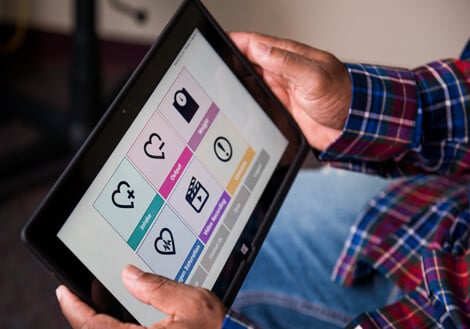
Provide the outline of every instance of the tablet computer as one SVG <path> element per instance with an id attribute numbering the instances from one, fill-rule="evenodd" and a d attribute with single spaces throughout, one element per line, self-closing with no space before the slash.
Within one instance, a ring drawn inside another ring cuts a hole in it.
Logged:
<path id="1" fill-rule="evenodd" d="M 183 3 L 72 161 L 23 230 L 23 240 L 54 274 L 84 300 L 98 310 L 124 320 L 148 325 L 162 319 L 164 315 L 133 298 L 121 283 L 121 270 L 128 264 L 190 285 L 201 286 L 213 291 L 228 307 L 232 302 L 307 152 L 306 142 L 293 120 L 199 1 L 191 0 Z"/>

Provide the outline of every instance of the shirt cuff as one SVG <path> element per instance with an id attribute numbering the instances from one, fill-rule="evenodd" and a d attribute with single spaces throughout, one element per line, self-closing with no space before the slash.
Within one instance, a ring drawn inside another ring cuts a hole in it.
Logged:
<path id="1" fill-rule="evenodd" d="M 222 329 L 260 329 L 260 328 L 240 314 L 230 309 L 226 316 L 222 325 Z"/>
<path id="2" fill-rule="evenodd" d="M 326 161 L 379 162 L 397 157 L 406 149 L 418 141 L 413 140 L 419 135 L 416 130 L 420 127 L 418 114 L 419 108 L 416 84 L 413 72 L 409 70 L 358 64 L 347 64 L 353 87 L 352 101 L 345 127 L 340 137 L 324 151 L 319 154 L 320 160 Z"/>

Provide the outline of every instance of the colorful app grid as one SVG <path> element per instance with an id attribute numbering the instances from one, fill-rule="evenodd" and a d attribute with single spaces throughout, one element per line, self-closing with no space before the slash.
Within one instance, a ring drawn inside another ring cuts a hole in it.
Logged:
<path id="1" fill-rule="evenodd" d="M 250 193 L 242 183 L 247 179 L 254 185 L 257 177 L 253 172 L 252 165 L 256 167 L 256 173 L 262 171 L 262 161 L 253 159 L 265 159 L 258 155 L 226 116 L 208 96 L 187 70 L 183 69 L 178 76 L 130 148 L 127 154 L 95 202 L 94 206 L 135 252 L 154 272 L 182 282 L 187 282 L 196 268 L 199 274 L 191 281 L 198 281 L 210 270 L 236 221 Z"/>
<path id="2" fill-rule="evenodd" d="M 94 207 L 131 247 L 134 249 L 150 226 L 161 207 L 163 200 L 159 197 L 151 186 L 137 171 L 134 167 L 127 159 L 123 159 L 119 166 L 112 176 L 95 202 Z"/>
<path id="3" fill-rule="evenodd" d="M 187 143 L 200 124 L 211 106 L 212 101 L 201 87 L 184 67 L 158 106 L 158 110 L 161 112 L 183 137 Z"/>

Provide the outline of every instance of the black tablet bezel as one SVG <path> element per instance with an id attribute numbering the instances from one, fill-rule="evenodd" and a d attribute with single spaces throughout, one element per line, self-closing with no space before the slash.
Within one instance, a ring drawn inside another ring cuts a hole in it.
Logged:
<path id="1" fill-rule="evenodd" d="M 212 290 L 223 301 L 226 306 L 230 306 L 262 242 L 287 191 L 304 159 L 308 149 L 306 142 L 297 126 L 280 103 L 257 75 L 254 70 L 199 0 L 188 0 L 183 3 L 104 115 L 98 124 L 22 231 L 23 241 L 49 268 L 59 279 L 68 285 L 85 301 L 100 310 L 126 321 L 137 321 L 113 298 L 103 306 L 92 299 L 93 291 L 99 284 L 94 276 L 57 237 L 58 232 L 97 174 L 135 118 L 196 27 L 211 44 L 214 49 L 235 74 L 248 91 L 259 103 L 290 142 L 288 147 L 263 193 L 225 267 Z M 118 305 L 110 310 L 109 305 Z"/>

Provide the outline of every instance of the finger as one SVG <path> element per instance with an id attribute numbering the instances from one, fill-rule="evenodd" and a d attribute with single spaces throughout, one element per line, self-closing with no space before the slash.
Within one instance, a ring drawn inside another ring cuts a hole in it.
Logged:
<path id="1" fill-rule="evenodd" d="M 228 32 L 229 36 L 234 43 L 241 52 L 245 54 L 248 58 L 249 52 L 249 47 L 255 37 L 251 35 L 253 34 L 252 33 L 240 32 Z"/>
<path id="2" fill-rule="evenodd" d="M 174 320 L 171 316 L 160 321 L 152 326 L 151 329 L 168 329 L 172 328 L 173 323 Z"/>
<path id="3" fill-rule="evenodd" d="M 317 62 L 289 51 L 274 47 L 266 47 L 261 44 L 259 44 L 254 52 L 257 57 L 258 64 L 266 71 L 273 75 L 277 75 L 281 77 L 285 80 L 282 84 L 291 88 L 293 93 L 301 93 L 298 95 L 307 99 L 314 95 L 311 93 L 320 87 L 324 77 L 324 72 L 322 66 Z M 278 84 L 282 81 L 278 79 Z"/>
<path id="4" fill-rule="evenodd" d="M 131 265 L 129 265 L 123 270 L 122 277 L 124 284 L 132 295 L 144 303 L 151 305 L 166 314 L 173 315 L 179 310 L 184 309 L 184 305 L 185 301 L 189 300 L 193 289 L 196 288 L 179 283 L 161 276 L 143 272 L 137 268 Z"/>
<path id="5" fill-rule="evenodd" d="M 287 41 L 254 33 L 233 32 L 229 34 L 240 49 L 248 54 L 247 58 L 253 62 L 258 73 L 268 85 L 285 106 L 290 109 L 292 98 L 301 97 L 304 101 L 308 101 L 311 97 L 315 97 L 318 88 L 323 80 L 324 74 L 322 67 L 319 62 L 311 59 L 291 50 L 297 47 Z M 267 44 L 274 44 L 282 47 L 275 47 Z"/>
<path id="6" fill-rule="evenodd" d="M 252 61 L 256 62 L 256 55 L 252 52 L 257 46 L 257 44 L 263 44 L 269 47 L 273 47 L 281 49 L 315 60 L 324 60 L 328 53 L 308 45 L 296 41 L 274 37 L 257 33 L 237 32 L 230 32 L 229 35 L 238 48 Z"/>
<path id="7" fill-rule="evenodd" d="M 124 324 L 113 318 L 107 315 L 102 314 L 98 314 L 92 308 L 82 301 L 65 286 L 62 285 L 57 288 L 56 292 L 60 307 L 62 312 L 71 325 L 71 327 L 76 329 L 80 328 L 84 328 L 117 329 L 136 329 L 141 327 L 129 324 Z"/>
<path id="8" fill-rule="evenodd" d="M 265 71 L 279 75 L 295 82 L 299 80 L 302 82 L 312 80 L 312 72 L 306 72 L 306 68 L 310 66 L 316 66 L 314 62 L 309 57 L 305 57 L 303 53 L 307 51 L 301 46 L 292 41 L 284 40 L 273 37 L 262 35 L 255 33 L 231 32 L 230 36 L 239 49 L 245 54 L 250 61 L 259 66 Z"/>
<path id="9" fill-rule="evenodd" d="M 85 320 L 91 318 L 96 315 L 96 312 L 90 307 L 84 303 L 65 286 L 62 285 L 57 288 L 56 293 L 59 304 L 62 312 L 69 322 L 73 328 L 78 328 L 82 327 Z"/>
<path id="10" fill-rule="evenodd" d="M 155 308 L 168 315 L 168 318 L 159 323 L 158 326 L 174 329 L 191 327 L 198 328 L 220 328 L 225 317 L 227 310 L 220 300 L 212 293 L 205 289 L 191 286 L 168 279 L 164 277 L 148 273 L 144 273 L 138 269 L 129 265 L 123 270 L 122 277 L 124 284 L 132 295 L 141 301 L 151 305 Z"/>

